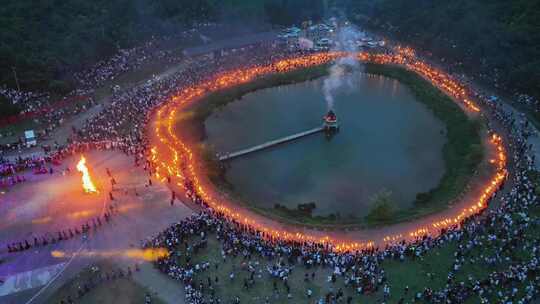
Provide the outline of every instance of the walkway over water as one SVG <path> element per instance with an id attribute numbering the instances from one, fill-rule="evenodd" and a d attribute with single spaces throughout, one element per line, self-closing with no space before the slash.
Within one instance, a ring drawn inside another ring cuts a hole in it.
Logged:
<path id="1" fill-rule="evenodd" d="M 242 156 L 251 153 L 259 151 L 268 148 L 284 143 L 291 141 L 313 134 L 323 131 L 325 127 L 319 127 L 312 129 L 281 138 L 274 140 L 255 146 L 238 151 L 232 153 L 228 153 L 219 157 L 219 161 L 223 161 Z"/>

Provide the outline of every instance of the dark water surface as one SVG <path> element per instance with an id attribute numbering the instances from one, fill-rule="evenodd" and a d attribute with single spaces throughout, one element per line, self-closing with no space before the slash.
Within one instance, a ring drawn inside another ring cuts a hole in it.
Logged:
<path id="1" fill-rule="evenodd" d="M 442 149 L 445 142 L 445 126 L 422 103 L 418 102 L 407 87 L 392 79 L 374 75 L 356 74 L 348 76 L 350 84 L 337 92 L 335 110 L 340 121 L 341 131 L 329 142 L 322 133 L 232 160 L 226 176 L 241 198 L 258 207 L 272 208 L 277 203 L 295 209 L 298 204 L 315 202 L 317 207 L 313 214 L 326 215 L 339 212 L 343 216 L 364 216 L 369 212 L 375 195 L 384 191 L 390 191 L 393 202 L 401 209 L 412 206 L 416 194 L 436 187 L 444 172 Z M 327 108 L 322 91 L 323 78 L 315 81 L 261 90 L 247 95 L 214 112 L 205 123 L 209 143 L 220 153 L 231 152 L 319 126 Z"/>

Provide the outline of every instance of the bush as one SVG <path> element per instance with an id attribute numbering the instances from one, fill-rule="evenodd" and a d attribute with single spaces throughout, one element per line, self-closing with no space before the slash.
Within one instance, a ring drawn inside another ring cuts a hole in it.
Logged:
<path id="1" fill-rule="evenodd" d="M 421 192 L 416 195 L 416 203 L 421 204 L 423 204 L 429 202 L 432 198 L 432 193 L 430 192 Z"/>
<path id="2" fill-rule="evenodd" d="M 311 203 L 298 204 L 296 209 L 291 209 L 278 203 L 274 204 L 274 208 L 290 215 L 295 217 L 298 216 L 308 217 L 312 217 L 313 210 L 317 209 L 316 208 L 316 203 L 314 202 L 309 202 Z"/>
<path id="3" fill-rule="evenodd" d="M 58 80 L 52 80 L 49 84 L 48 88 L 50 92 L 62 95 L 66 94 L 73 90 L 75 87 L 73 84 L 66 81 Z"/>
<path id="4" fill-rule="evenodd" d="M 395 211 L 394 204 L 391 199 L 391 191 L 383 191 L 376 195 L 371 199 L 373 206 L 366 218 L 370 222 L 385 222 L 391 220 L 394 215 Z"/>
<path id="5" fill-rule="evenodd" d="M 19 106 L 12 103 L 5 97 L 1 95 L 0 96 L 0 118 L 4 118 L 19 114 L 21 110 Z"/>
<path id="6" fill-rule="evenodd" d="M 304 204 L 299 204 L 297 207 L 298 211 L 307 215 L 311 216 L 314 209 L 315 211 L 316 207 L 316 203 L 315 202 L 312 202 Z"/>

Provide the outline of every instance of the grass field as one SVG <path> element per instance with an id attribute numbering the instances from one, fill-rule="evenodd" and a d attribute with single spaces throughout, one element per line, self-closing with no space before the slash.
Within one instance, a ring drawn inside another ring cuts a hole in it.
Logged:
<path id="1" fill-rule="evenodd" d="M 345 290 L 344 282 L 328 283 L 328 277 L 333 273 L 330 269 L 318 267 L 307 269 L 300 265 L 292 265 L 292 271 L 288 277 L 291 298 L 289 298 L 283 283 L 277 278 L 271 276 L 266 269 L 276 263 L 278 259 L 270 260 L 258 257 L 250 259 L 250 264 L 255 270 L 254 285 L 248 289 L 244 288 L 243 280 L 249 278 L 248 264 L 242 256 L 222 258 L 220 245 L 214 235 L 210 235 L 207 248 L 191 256 L 192 264 L 210 262 L 210 270 L 196 276 L 196 280 L 206 283 L 209 277 L 213 282 L 216 295 L 226 303 L 232 303 L 236 296 L 240 298 L 240 303 L 265 303 L 266 298 L 271 303 L 313 303 L 315 299 L 320 298 L 332 288 L 336 291 L 341 288 Z M 310 300 L 307 296 L 307 289 L 311 289 L 313 293 Z M 179 259 L 185 264 L 186 255 Z M 309 277 L 309 281 L 304 280 L 306 272 Z M 274 292 L 274 284 L 276 284 L 278 292 Z M 214 282 L 217 276 L 218 280 L 217 286 Z M 234 279 L 230 278 L 231 273 L 234 273 Z M 348 294 L 354 295 L 353 291 Z M 314 272 L 314 279 L 311 278 Z"/>
<path id="2" fill-rule="evenodd" d="M 219 187 L 233 197 L 240 203 L 259 213 L 288 223 L 307 226 L 331 228 L 358 228 L 388 224 L 409 220 L 423 216 L 443 210 L 447 207 L 449 202 L 456 198 L 462 193 L 483 160 L 483 149 L 480 137 L 482 126 L 480 121 L 471 119 L 463 112 L 457 104 L 441 91 L 416 74 L 399 67 L 374 64 L 365 64 L 365 72 L 395 78 L 411 89 L 417 100 L 427 106 L 432 113 L 445 124 L 447 141 L 443 148 L 443 156 L 445 164 L 445 173 L 438 186 L 425 193 L 419 193 L 413 207 L 408 209 L 394 210 L 390 216 L 383 217 L 371 216 L 367 218 L 341 217 L 335 215 L 325 216 L 313 216 L 301 213 L 296 210 L 284 208 L 262 208 L 256 207 L 243 200 L 240 194 L 233 190 L 225 179 L 225 169 L 214 156 L 215 152 L 207 145 L 198 145 L 200 155 L 205 155 L 206 163 L 210 179 Z M 282 74 L 274 74 L 225 90 L 210 94 L 201 100 L 191 109 L 193 115 L 181 123 L 196 126 L 201 136 L 201 142 L 204 138 L 204 121 L 212 112 L 241 97 L 246 94 L 256 90 L 306 81 L 327 75 L 327 65 L 323 65 L 299 70 Z"/>
<path id="3" fill-rule="evenodd" d="M 179 261 L 181 265 L 186 265 L 187 261 L 192 265 L 210 263 L 209 269 L 196 274 L 194 278 L 197 286 L 199 282 L 203 283 L 206 295 L 210 294 L 207 282 L 210 277 L 216 296 L 226 303 L 231 303 L 237 296 L 241 303 L 265 303 L 266 299 L 271 303 L 313 303 L 328 292 L 342 290 L 346 297 L 351 296 L 354 303 L 382 303 L 382 288 L 370 294 L 358 294 L 352 287 L 348 287 L 340 276 L 333 284 L 329 279 L 333 269 L 318 267 L 305 268 L 304 264 L 283 260 L 292 270 L 288 277 L 291 298 L 289 299 L 283 283 L 269 274 L 266 267 L 274 265 L 280 261 L 279 257 L 270 259 L 255 255 L 245 259 L 240 251 L 235 254 L 230 253 L 223 257 L 221 246 L 214 233 L 209 233 L 207 246 L 195 251 L 186 251 L 181 245 Z M 402 298 L 409 303 L 413 302 L 413 296 L 427 288 L 438 290 L 445 288 L 449 272 L 453 272 L 456 281 L 483 280 L 493 271 L 501 271 L 508 268 L 511 264 L 530 258 L 532 253 L 521 250 L 504 254 L 513 257 L 507 262 L 492 264 L 485 262 L 484 258 L 494 256 L 495 250 L 503 244 L 496 241 L 484 243 L 485 245 L 464 253 L 465 263 L 457 270 L 453 269 L 459 244 L 467 244 L 468 238 L 466 237 L 460 241 L 450 241 L 419 256 L 405 253 L 404 259 L 388 257 L 381 263 L 391 290 L 390 297 L 386 303 L 396 303 Z M 525 232 L 525 236 L 517 246 L 537 241 L 540 230 L 540 207 L 535 207 L 530 211 L 531 224 Z M 250 277 L 249 266 L 255 270 L 254 285 L 246 289 L 243 282 Z M 199 242 L 199 236 L 188 239 L 188 243 L 192 245 Z M 473 295 L 467 303 L 478 303 L 479 299 Z M 310 300 L 306 295 L 307 289 L 314 291 Z M 277 287 L 278 292 L 274 292 L 274 281 Z M 304 280 L 307 273 L 310 280 Z M 314 273 L 314 279 L 310 279 Z M 233 272 L 234 278 L 230 277 Z"/>
<path id="4" fill-rule="evenodd" d="M 210 231 L 207 236 L 207 246 L 193 250 L 201 240 L 198 232 L 185 239 L 190 250 L 186 250 L 184 244 L 180 245 L 175 252 L 176 258 L 181 266 L 209 263 L 208 269 L 196 273 L 194 277 L 195 286 L 199 287 L 202 283 L 205 296 L 209 298 L 211 291 L 207 282 L 212 281 L 213 293 L 225 303 L 233 303 L 237 296 L 241 303 L 298 303 L 312 304 L 329 292 L 344 291 L 345 298 L 352 297 L 352 303 L 383 303 L 382 287 L 368 294 L 360 294 L 354 289 L 346 284 L 343 277 L 338 276 L 334 283 L 330 279 L 333 269 L 320 266 L 306 268 L 302 263 L 277 257 L 269 258 L 254 254 L 245 259 L 240 249 L 223 254 L 221 244 L 215 233 Z M 496 228 L 489 228 L 479 233 L 485 244 L 470 251 L 464 251 L 465 263 L 457 270 L 453 269 L 459 245 L 466 244 L 469 238 L 465 237 L 460 241 L 449 241 L 418 256 L 407 250 L 403 258 L 387 256 L 381 263 L 391 293 L 386 303 L 397 303 L 401 298 L 407 303 L 414 303 L 414 296 L 428 288 L 436 291 L 445 288 L 449 272 L 453 272 L 456 281 L 484 280 L 492 271 L 503 271 L 515 263 L 529 260 L 534 254 L 523 245 L 537 242 L 540 234 L 540 206 L 529 209 L 530 224 L 524 232 L 524 237 L 519 239 L 515 245 L 517 250 L 503 251 L 503 262 L 492 264 L 486 263 L 485 258 L 495 256 L 495 249 L 504 245 L 503 240 L 489 241 L 485 240 L 486 235 L 496 232 Z M 145 296 L 149 291 L 141 287 L 129 277 L 113 279 L 98 284 L 83 296 L 77 299 L 77 290 L 92 278 L 97 283 L 97 274 L 117 269 L 112 261 L 104 261 L 97 264 L 97 268 L 89 268 L 84 270 L 58 290 L 46 303 L 58 303 L 69 296 L 77 303 L 92 304 L 115 304 L 144 303 Z M 282 281 L 270 275 L 267 269 L 280 262 L 291 269 L 288 279 L 289 295 Z M 250 277 L 250 269 L 254 270 L 254 285 L 246 288 L 243 282 Z M 478 296 L 471 296 L 466 303 L 479 303 Z M 152 303 L 163 303 L 153 295 Z M 519 286 L 521 295 L 525 286 L 521 282 Z M 307 292 L 308 288 L 314 293 L 308 299 Z M 513 219 L 518 220 L 518 214 L 512 214 Z M 493 289 L 492 294 L 496 293 L 498 289 Z"/>

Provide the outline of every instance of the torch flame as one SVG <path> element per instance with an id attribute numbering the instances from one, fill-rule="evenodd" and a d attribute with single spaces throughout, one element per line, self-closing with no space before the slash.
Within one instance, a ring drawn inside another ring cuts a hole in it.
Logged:
<path id="1" fill-rule="evenodd" d="M 91 179 L 88 168 L 86 165 L 86 160 L 84 156 L 81 156 L 81 158 L 76 167 L 78 171 L 82 173 L 82 185 L 85 192 L 86 193 L 96 193 L 98 192 L 94 184 Z"/>
<path id="2" fill-rule="evenodd" d="M 101 257 L 105 258 L 116 257 L 125 257 L 138 260 L 142 260 L 151 262 L 156 261 L 160 259 L 168 257 L 170 255 L 168 250 L 164 248 L 150 248 L 146 249 L 126 249 L 103 251 L 83 251 L 79 253 L 80 256 L 89 257 Z M 72 257 L 73 253 L 63 251 L 55 250 L 51 252 L 51 256 L 55 258 L 65 258 Z"/>

